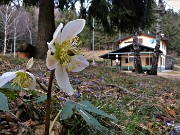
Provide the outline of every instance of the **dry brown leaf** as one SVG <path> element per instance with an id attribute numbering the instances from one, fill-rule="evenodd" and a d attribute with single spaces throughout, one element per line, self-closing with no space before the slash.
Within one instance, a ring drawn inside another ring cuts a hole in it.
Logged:
<path id="1" fill-rule="evenodd" d="M 168 112 L 171 116 L 176 117 L 176 112 L 172 109 L 168 107 L 167 108 Z"/>
<path id="2" fill-rule="evenodd" d="M 45 125 L 38 125 L 37 127 L 36 125 L 35 131 L 35 135 L 44 135 L 45 129 Z"/>
<path id="3" fill-rule="evenodd" d="M 148 123 L 148 129 L 150 133 L 150 135 L 152 135 L 153 124 L 152 123 Z"/>
<path id="4" fill-rule="evenodd" d="M 25 126 L 30 127 L 35 125 L 37 124 L 33 121 L 31 120 L 33 119 L 30 119 L 22 124 L 27 125 Z"/>

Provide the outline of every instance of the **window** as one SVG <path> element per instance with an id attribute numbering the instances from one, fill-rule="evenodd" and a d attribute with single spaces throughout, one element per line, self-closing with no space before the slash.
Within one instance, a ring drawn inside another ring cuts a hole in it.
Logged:
<path id="1" fill-rule="evenodd" d="M 150 39 L 150 43 L 153 43 L 151 44 L 156 43 L 156 39 Z"/>
<path id="2" fill-rule="evenodd" d="M 146 65 L 151 65 L 152 63 L 152 58 L 147 57 L 146 60 Z"/>
<path id="3" fill-rule="evenodd" d="M 125 61 L 125 63 L 129 63 L 128 60 L 128 58 L 126 58 Z"/>

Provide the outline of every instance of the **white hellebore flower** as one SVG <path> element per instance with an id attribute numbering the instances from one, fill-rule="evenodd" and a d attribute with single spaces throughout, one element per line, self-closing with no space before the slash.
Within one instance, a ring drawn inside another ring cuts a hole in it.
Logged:
<path id="1" fill-rule="evenodd" d="M 67 71 L 76 72 L 82 71 L 82 70 L 88 66 L 89 66 L 89 62 L 86 60 L 84 56 L 79 54 L 80 50 L 78 47 L 80 43 L 77 36 L 83 29 L 85 25 L 85 20 L 83 19 L 77 19 L 67 23 L 64 28 L 62 23 L 58 26 L 53 35 L 53 40 L 49 43 L 47 43 L 49 49 L 47 53 L 46 66 L 51 70 L 55 69 L 55 77 L 60 88 L 65 92 L 70 95 L 71 95 L 75 92 L 74 91 L 69 81 L 69 79 Z"/>
<path id="2" fill-rule="evenodd" d="M 12 85 L 17 85 L 23 88 L 24 89 L 31 89 L 31 90 L 35 89 L 36 84 L 36 80 L 33 74 L 31 74 L 31 73 L 24 70 L 18 70 L 20 71 L 11 72 L 7 72 L 2 74 L 2 76 L 0 76 L 0 87 L 4 86 L 7 83 L 12 80 Z M 28 70 L 29 69 L 32 67 L 33 63 L 33 58 L 31 58 L 28 62 L 26 66 Z"/>

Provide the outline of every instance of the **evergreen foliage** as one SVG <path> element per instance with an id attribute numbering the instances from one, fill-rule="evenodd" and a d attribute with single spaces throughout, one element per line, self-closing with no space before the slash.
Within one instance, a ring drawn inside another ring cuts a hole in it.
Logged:
<path id="1" fill-rule="evenodd" d="M 92 0 L 91 5 L 90 5 L 88 14 L 90 18 L 95 17 L 98 21 L 98 22 L 102 24 L 106 32 L 112 32 L 110 31 L 117 29 L 122 31 L 120 32 L 125 32 L 132 33 L 140 28 L 143 29 L 149 27 L 153 20 L 153 11 L 152 13 L 153 8 L 154 0 L 137 0 L 139 1 L 133 0 L 108 0 L 110 1 L 102 0 Z"/>
<path id="2" fill-rule="evenodd" d="M 142 29 L 148 28 L 150 25 L 154 20 L 153 11 L 153 7 L 154 1 L 152 0 L 137 0 L 139 1 L 133 0 L 120 0 L 122 1 L 116 0 L 112 0 L 112 8 L 110 14 L 112 22 L 112 26 L 117 26 L 117 28 L 123 32 L 131 33 L 139 29 L 139 28 Z"/>
<path id="3" fill-rule="evenodd" d="M 175 13 L 172 9 L 168 9 L 164 15 L 163 16 L 162 32 L 169 41 L 170 43 L 171 44 L 166 47 L 168 47 L 168 51 L 176 51 L 180 56 L 180 14 L 176 12 Z M 156 22 L 154 22 L 148 30 L 152 35 L 155 35 L 156 27 Z"/>
<path id="4" fill-rule="evenodd" d="M 86 28 L 84 30 L 81 34 L 82 44 L 83 47 L 90 47 L 92 42 L 91 40 L 92 38 L 91 30 L 92 30 L 91 22 L 92 18 L 95 18 L 95 48 L 100 48 L 104 45 L 106 46 L 108 42 L 112 42 L 118 38 L 119 30 L 122 33 L 131 33 L 135 30 L 137 30 L 140 28 L 145 32 L 149 31 L 153 35 L 155 35 L 156 29 L 156 23 L 155 14 L 154 10 L 156 7 L 154 0 L 108 0 L 87 0 L 85 5 L 85 0 L 55 0 L 55 7 L 61 8 L 61 14 L 60 19 L 56 19 L 56 23 L 63 22 L 64 24 L 70 20 L 77 18 L 86 18 L 87 22 Z M 168 46 L 168 50 L 176 50 L 180 55 L 180 14 L 176 12 L 169 8 L 163 16 L 163 21 L 162 32 L 169 40 L 171 44 Z M 22 4 L 26 6 L 31 5 L 39 5 L 39 0 L 24 0 Z M 75 9 L 75 2 L 79 1 L 81 6 L 80 11 L 77 15 Z M 1 0 L 0 3 L 1 5 L 13 0 Z M 106 34 L 111 32 L 114 31 L 114 33 Z"/>
<path id="5" fill-rule="evenodd" d="M 169 9 L 165 15 L 164 14 L 163 21 L 163 27 L 162 31 L 169 40 L 170 41 L 170 45 L 168 47 L 169 50 L 175 50 L 179 53 L 177 54 L 180 54 L 180 14 L 173 12 L 174 11 Z"/>

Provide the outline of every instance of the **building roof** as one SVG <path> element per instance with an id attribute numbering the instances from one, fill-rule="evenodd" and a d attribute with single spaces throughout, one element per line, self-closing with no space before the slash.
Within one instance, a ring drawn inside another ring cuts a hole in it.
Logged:
<path id="1" fill-rule="evenodd" d="M 98 57 L 101 57 L 99 58 L 110 59 L 115 60 L 116 58 L 117 53 L 118 55 L 127 54 L 134 54 L 133 44 L 131 44 L 126 46 L 113 51 L 102 55 Z M 142 45 L 139 45 L 140 51 L 141 54 L 152 53 L 154 52 L 154 48 Z M 158 51 L 161 53 L 162 53 L 162 51 Z"/>
<path id="2" fill-rule="evenodd" d="M 120 43 L 125 40 L 134 36 L 133 34 L 129 35 L 123 36 L 119 39 L 115 40 L 116 43 Z M 163 37 L 161 37 L 162 42 L 163 41 L 168 45 L 170 45 L 170 43 L 168 39 L 169 38 Z M 150 34 L 142 33 L 141 35 L 147 36 L 155 39 L 157 37 L 155 36 Z"/>

